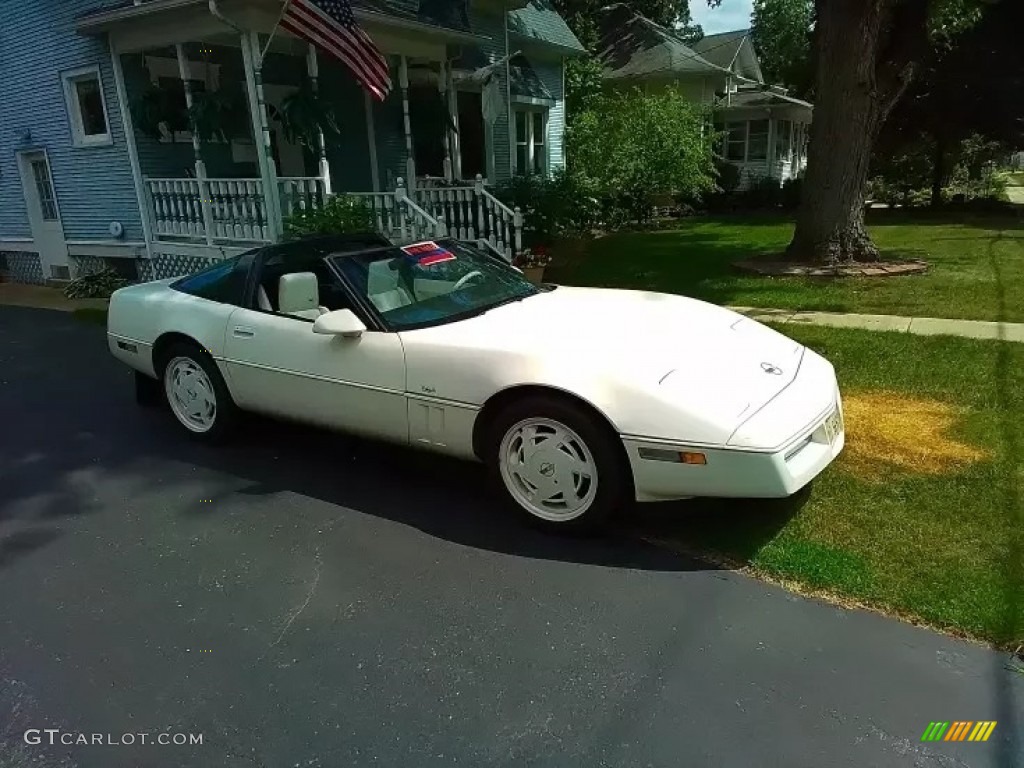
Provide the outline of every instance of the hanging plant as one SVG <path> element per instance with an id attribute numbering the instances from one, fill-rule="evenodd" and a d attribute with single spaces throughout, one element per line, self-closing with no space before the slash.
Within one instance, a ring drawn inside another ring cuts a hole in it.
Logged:
<path id="1" fill-rule="evenodd" d="M 130 106 L 137 130 L 145 136 L 157 140 L 164 138 L 166 132 L 186 131 L 189 127 L 188 115 L 184 105 L 183 91 L 169 89 L 148 81 L 144 91 L 132 101 Z"/>
<path id="2" fill-rule="evenodd" d="M 338 115 L 334 104 L 320 93 L 314 90 L 307 78 L 298 90 L 286 97 L 282 102 L 277 117 L 288 141 L 300 145 L 313 152 L 317 151 L 317 138 L 321 132 L 326 142 L 330 143 L 340 135 Z"/>
<path id="3" fill-rule="evenodd" d="M 192 106 L 187 115 L 190 129 L 204 142 L 219 140 L 225 142 L 246 135 L 246 108 L 240 92 L 223 88 L 213 92 L 197 91 L 192 94 Z"/>

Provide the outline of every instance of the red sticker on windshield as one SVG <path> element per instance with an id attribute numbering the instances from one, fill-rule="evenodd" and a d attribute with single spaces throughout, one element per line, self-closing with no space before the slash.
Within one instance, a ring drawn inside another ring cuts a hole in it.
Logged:
<path id="1" fill-rule="evenodd" d="M 424 242 L 402 247 L 401 250 L 408 255 L 418 257 L 417 262 L 420 266 L 429 266 L 433 264 L 453 260 L 457 257 L 454 254 L 431 241 Z"/>

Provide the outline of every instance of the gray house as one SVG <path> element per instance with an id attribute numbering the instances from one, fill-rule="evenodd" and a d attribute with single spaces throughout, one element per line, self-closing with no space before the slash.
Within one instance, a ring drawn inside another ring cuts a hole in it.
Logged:
<path id="1" fill-rule="evenodd" d="M 373 209 L 380 230 L 407 239 L 448 234 L 478 241 L 507 256 L 517 248 L 521 218 L 492 195 L 492 186 L 514 174 L 547 173 L 563 165 L 564 61 L 583 52 L 580 44 L 546 0 L 356 0 L 356 18 L 389 60 L 394 89 L 382 103 L 368 97 L 343 65 L 280 29 L 269 39 L 282 7 L 281 0 L 128 0 L 104 5 L 101 0 L 30 0 L 0 5 L 0 263 L 11 279 L 29 282 L 63 279 L 106 265 L 146 279 L 180 274 L 280 236 L 284 216 L 341 191 L 359 194 Z M 337 135 L 297 134 L 295 112 L 313 93 L 311 104 L 330 104 L 337 118 Z M 192 132 L 199 115 L 211 129 Z"/>
<path id="2" fill-rule="evenodd" d="M 771 178 L 781 182 L 798 175 L 806 165 L 806 152 L 813 107 L 810 103 L 790 96 L 785 89 L 765 82 L 749 29 L 705 36 L 694 44 L 687 44 L 673 31 L 656 24 L 621 3 L 601 9 L 599 55 L 604 66 L 604 79 L 609 88 L 640 87 L 649 90 L 673 86 L 690 100 L 712 107 L 716 126 L 726 134 L 721 154 L 740 169 L 740 187 L 748 186 L 760 178 Z"/>

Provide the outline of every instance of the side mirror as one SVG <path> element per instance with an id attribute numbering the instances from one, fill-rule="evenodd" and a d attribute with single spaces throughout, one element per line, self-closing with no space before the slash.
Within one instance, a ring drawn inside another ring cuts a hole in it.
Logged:
<path id="1" fill-rule="evenodd" d="M 358 338 L 367 329 L 363 322 L 349 309 L 342 309 L 320 315 L 315 321 L 312 328 L 314 333 L 333 335 L 338 335 L 348 338 Z"/>

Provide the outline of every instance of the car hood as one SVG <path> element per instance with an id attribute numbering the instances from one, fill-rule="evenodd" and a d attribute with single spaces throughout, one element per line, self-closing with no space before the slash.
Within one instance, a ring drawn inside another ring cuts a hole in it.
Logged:
<path id="1" fill-rule="evenodd" d="M 404 334 L 410 358 L 410 385 L 416 375 L 416 350 L 424 344 L 480 351 L 479 364 L 486 364 L 488 353 L 505 352 L 532 361 L 535 375 L 526 378 L 543 378 L 543 372 L 572 370 L 572 378 L 597 377 L 607 381 L 629 381 L 629 389 L 641 388 L 664 399 L 702 408 L 707 418 L 735 425 L 780 392 L 796 375 L 803 352 L 802 345 L 742 315 L 708 303 L 676 295 L 647 292 L 562 286 L 494 309 L 467 320 Z"/>

